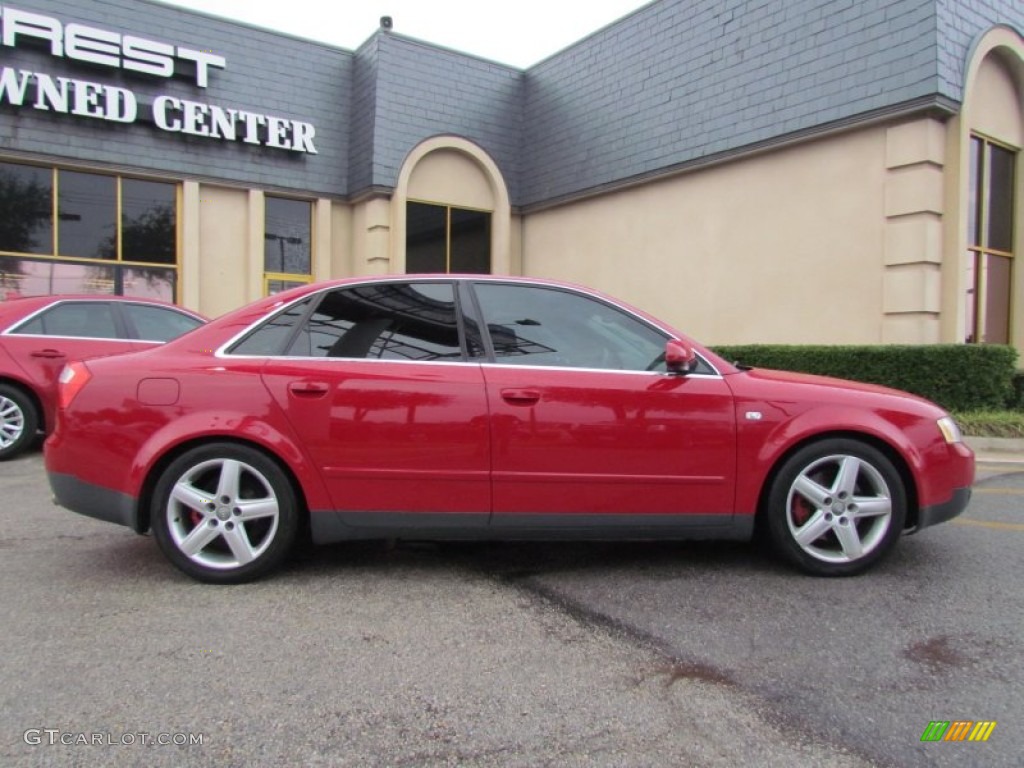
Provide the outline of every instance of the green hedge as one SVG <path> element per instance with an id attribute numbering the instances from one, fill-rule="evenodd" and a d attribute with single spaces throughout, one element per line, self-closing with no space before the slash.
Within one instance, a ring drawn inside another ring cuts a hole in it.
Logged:
<path id="1" fill-rule="evenodd" d="M 1022 380 L 1016 372 L 1016 350 L 1010 346 L 962 344 L 953 345 L 825 346 L 756 345 L 717 346 L 712 349 L 726 359 L 750 366 L 811 373 L 884 385 L 921 395 L 952 411 L 1003 410 L 1021 402 L 1024 395 Z"/>

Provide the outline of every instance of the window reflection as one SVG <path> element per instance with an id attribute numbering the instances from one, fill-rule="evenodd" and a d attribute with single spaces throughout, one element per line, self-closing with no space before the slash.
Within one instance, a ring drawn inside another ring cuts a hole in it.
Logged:
<path id="1" fill-rule="evenodd" d="M 618 309 L 591 298 L 558 289 L 527 286 L 480 283 L 474 288 L 489 331 L 496 359 L 503 364 L 551 366 L 641 371 L 662 370 L 666 335 Z"/>
<path id="2" fill-rule="evenodd" d="M 52 169 L 9 163 L 0 163 L 0 251 L 9 251 L 25 253 L 51 253 L 53 249 L 52 206 Z"/>
<path id="3" fill-rule="evenodd" d="M 176 190 L 173 184 L 132 179 L 123 179 L 122 184 L 122 202 L 121 213 L 122 235 L 122 260 L 175 265 L 177 252 L 176 233 Z"/>
<path id="4" fill-rule="evenodd" d="M 164 300 L 173 303 L 175 299 L 176 274 L 174 269 L 119 266 L 100 262 L 91 263 L 45 260 L 6 258 L 0 261 L 0 288 L 7 297 L 61 294 L 115 294 Z"/>
<path id="5" fill-rule="evenodd" d="M 983 137 L 971 136 L 967 221 L 968 233 L 965 342 L 1009 343 L 1012 306 L 1014 216 L 1016 208 L 1014 167 L 1016 163 L 1016 153 Z"/>
<path id="6" fill-rule="evenodd" d="M 176 299 L 175 291 L 176 279 L 176 273 L 174 269 L 158 268 L 132 267 L 127 266 L 122 268 L 123 281 L 122 290 L 123 295 L 144 298 L 154 298 L 173 303 Z"/>
<path id="7" fill-rule="evenodd" d="M 57 238 L 59 254 L 63 256 L 96 258 L 112 260 L 117 258 L 116 207 L 116 177 L 62 170 L 58 174 L 58 234 Z"/>
<path id="8" fill-rule="evenodd" d="M 491 216 L 490 212 L 410 201 L 407 205 L 406 226 L 406 272 L 411 273 L 455 273 L 488 274 L 491 270 L 490 246 L 491 232 Z"/>
<path id="9" fill-rule="evenodd" d="M 375 358 L 424 361 L 461 360 L 463 356 L 459 336 L 453 286 L 449 284 L 405 284 L 389 283 L 333 291 L 325 295 L 286 353 L 292 357 Z"/>
<path id="10" fill-rule="evenodd" d="M 175 300 L 177 277 L 177 184 L 128 178 L 118 176 L 33 166 L 16 163 L 0 163 L 0 294 L 7 296 L 65 293 L 112 293 Z M 20 258 L 14 254 L 34 254 L 43 258 Z M 128 266 L 122 262 L 139 262 L 140 266 Z M 48 260 L 58 255 L 62 260 Z"/>
<path id="11" fill-rule="evenodd" d="M 83 264 L 66 262 L 23 259 L 4 259 L 0 280 L 8 295 L 41 295 L 74 293 L 75 294 L 113 294 L 115 282 L 114 278 L 115 268 L 102 264 Z"/>
<path id="12" fill-rule="evenodd" d="M 311 227 L 312 213 L 311 202 L 292 200 L 267 196 L 265 200 L 265 233 L 264 270 L 271 273 L 286 274 L 307 275 L 311 273 Z"/>

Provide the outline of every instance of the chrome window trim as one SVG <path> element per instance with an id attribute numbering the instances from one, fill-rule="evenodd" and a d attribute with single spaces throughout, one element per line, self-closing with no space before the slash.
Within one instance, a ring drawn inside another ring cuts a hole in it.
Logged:
<path id="1" fill-rule="evenodd" d="M 395 275 L 372 279 L 330 284 L 302 295 L 258 319 L 220 345 L 213 353 L 214 358 L 241 359 L 322 360 L 327 358 L 319 358 L 231 354 L 226 351 L 258 325 L 268 320 L 272 316 L 287 311 L 291 306 L 327 291 L 362 285 L 412 282 L 470 284 L 481 282 L 537 287 L 571 292 L 605 304 L 666 335 L 667 339 L 678 339 L 677 334 L 668 328 L 641 315 L 607 297 L 593 293 L 586 288 L 525 278 L 483 275 L 462 277 L 438 276 Z M 599 369 L 547 366 L 512 365 L 480 359 L 447 364 L 465 364 L 555 370 L 582 370 L 608 372 L 617 369 Z M 687 374 L 688 376 L 704 378 L 722 378 L 722 373 L 704 355 L 696 354 L 713 374 Z M 333 360 L 351 360 L 416 363 L 422 361 L 404 361 L 374 358 L 329 358 Z M 655 371 L 619 371 L 619 373 L 664 373 Z"/>
<path id="2" fill-rule="evenodd" d="M 112 341 L 142 342 L 162 344 L 167 342 L 144 339 L 132 339 L 96 337 L 90 336 L 74 336 L 47 334 L 17 334 L 17 329 L 30 322 L 41 314 L 63 304 L 111 303 L 111 297 L 98 297 L 96 298 L 78 298 L 58 299 L 35 310 L 0 332 L 0 336 L 16 336 L 30 338 L 51 338 L 88 339 Z M 187 309 L 176 305 L 156 304 L 113 296 L 113 304 L 131 304 L 177 312 L 199 321 L 202 326 L 209 322 L 202 316 Z"/>

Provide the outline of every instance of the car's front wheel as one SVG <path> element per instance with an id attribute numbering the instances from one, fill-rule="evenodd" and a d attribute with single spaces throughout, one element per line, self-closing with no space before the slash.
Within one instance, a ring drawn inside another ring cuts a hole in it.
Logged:
<path id="1" fill-rule="evenodd" d="M 906 516 L 906 492 L 902 479 L 891 461 L 880 450 L 859 441 L 847 439 L 828 439 L 806 446 L 787 459 L 778 472 L 771 487 L 766 511 L 768 532 L 777 551 L 803 570 L 814 575 L 841 576 L 857 574 L 872 566 L 892 549 L 901 534 Z"/>
<path id="2" fill-rule="evenodd" d="M 161 475 L 155 487 L 151 512 L 152 528 L 159 547 L 177 568 L 200 581 L 215 583 L 241 583 L 261 577 L 275 568 L 287 557 L 295 541 L 299 518 L 296 496 L 288 477 L 274 461 L 256 449 L 231 443 L 215 443 L 191 449 L 171 463 Z"/>
<path id="3" fill-rule="evenodd" d="M 39 419 L 35 406 L 29 397 L 21 390 L 7 384 L 0 384 L 0 461 L 12 458 L 26 449 L 35 437 L 39 424 Z"/>

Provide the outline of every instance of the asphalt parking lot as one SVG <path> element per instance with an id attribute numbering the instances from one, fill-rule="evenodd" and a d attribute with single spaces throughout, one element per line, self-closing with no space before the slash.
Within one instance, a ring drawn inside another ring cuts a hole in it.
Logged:
<path id="1" fill-rule="evenodd" d="M 746 544 L 488 545 L 362 544 L 316 549 L 270 580 L 238 587 L 201 586 L 178 573 L 161 557 L 152 539 L 51 506 L 39 452 L 0 465 L 0 638 L 5 656 L 0 678 L 0 765 L 670 766 L 903 766 L 1017 766 L 1024 751 L 1024 647 L 1021 637 L 1024 602 L 1019 554 L 1024 538 L 1024 473 L 1002 466 L 983 471 L 972 505 L 962 519 L 903 540 L 891 560 L 859 579 L 823 580 L 798 575 Z M 924 729 L 933 721 L 996 721 L 986 743 L 922 743 Z"/>

